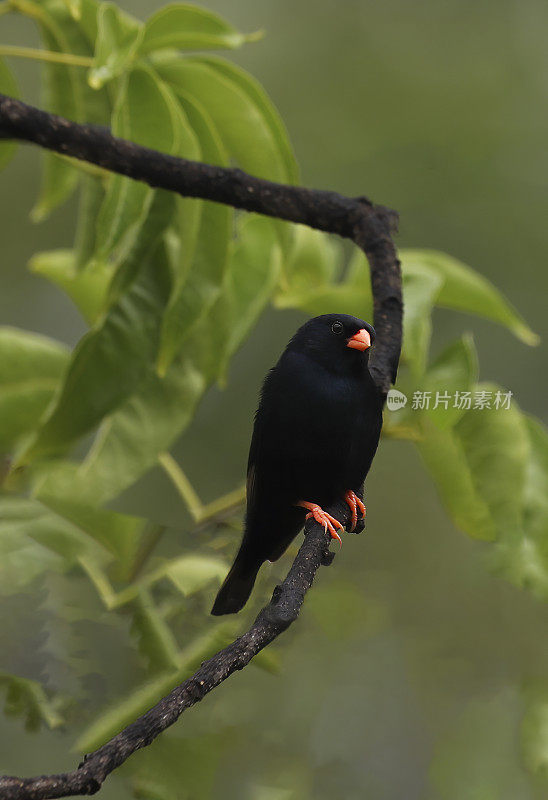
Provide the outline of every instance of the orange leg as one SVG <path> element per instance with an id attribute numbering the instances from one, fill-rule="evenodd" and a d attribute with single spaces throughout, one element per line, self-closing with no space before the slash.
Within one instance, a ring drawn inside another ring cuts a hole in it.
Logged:
<path id="1" fill-rule="evenodd" d="M 365 516 L 366 512 L 366 507 L 362 501 L 352 490 L 348 490 L 345 494 L 345 502 L 349 505 L 352 514 L 351 519 L 351 526 L 350 531 L 354 531 L 356 527 L 358 519 L 358 512 L 359 510 L 362 520 Z"/>
<path id="2" fill-rule="evenodd" d="M 337 532 L 336 528 L 343 530 L 343 525 L 335 518 L 326 512 L 317 504 L 304 501 L 300 501 L 295 505 L 297 505 L 308 510 L 310 512 L 306 515 L 306 519 L 313 518 L 317 522 L 323 526 L 326 532 L 329 530 L 331 537 L 338 540 L 340 546 L 342 546 L 342 542 L 341 538 Z"/>

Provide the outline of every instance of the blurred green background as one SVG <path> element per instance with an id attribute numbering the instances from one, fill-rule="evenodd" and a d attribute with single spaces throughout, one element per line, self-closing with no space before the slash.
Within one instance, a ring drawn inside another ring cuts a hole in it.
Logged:
<path id="1" fill-rule="evenodd" d="M 250 668 L 232 678 L 147 752 L 139 752 L 100 791 L 104 799 L 132 797 L 130 775 L 138 774 L 144 786 L 155 757 L 165 759 L 183 798 L 250 798 L 280 800 L 302 797 L 389 800 L 510 800 L 548 797 L 546 787 L 526 773 L 519 739 L 524 684 L 543 679 L 548 668 L 547 607 L 486 571 L 483 546 L 453 529 L 414 450 L 405 443 L 384 440 L 368 481 L 368 527 L 361 538 L 348 537 L 332 568 L 321 572 L 299 621 L 277 645 L 282 667 L 278 676 Z M 520 310 L 537 334 L 546 335 L 546 268 L 548 94 L 547 5 L 537 0 L 486 2 L 329 2 L 325 0 L 212 0 L 206 5 L 245 31 L 265 29 L 265 38 L 228 56 L 260 80 L 276 104 L 289 131 L 305 185 L 368 196 L 400 211 L 400 246 L 437 248 L 458 257 L 490 278 Z M 40 226 L 27 217 L 37 192 L 39 153 L 25 146 L 0 177 L 1 239 L 0 322 L 47 334 L 73 345 L 86 329 L 67 297 L 24 267 L 33 252 L 65 246 L 72 237 L 75 210 L 70 203 Z M 260 381 L 303 316 L 292 312 L 268 311 L 233 363 L 226 390 L 211 389 L 174 453 L 205 501 L 233 488 L 244 475 L 250 431 Z M 523 408 L 545 418 L 548 383 L 545 347 L 527 348 L 500 327 L 451 312 L 435 312 L 434 350 L 465 330 L 474 331 L 483 380 L 494 380 L 511 389 Z M 2 668 L 44 680 L 67 665 L 43 662 L 45 624 L 52 613 L 39 587 L 34 594 L 11 596 L 2 610 Z M 138 668 L 131 653 L 125 663 L 111 663 L 109 646 L 125 623 L 105 615 L 101 623 L 81 621 L 78 628 L 90 700 L 84 718 L 126 693 Z M 14 775 L 61 771 L 75 764 L 74 730 L 26 734 L 21 721 L 0 717 L 0 768 Z M 171 545 L 190 527 L 173 488 L 159 469 L 125 494 L 115 507 L 168 524 Z M 0 41 L 28 46 L 38 41 L 31 22 L 10 15 L 0 18 Z M 39 66 L 12 61 L 24 100 L 39 103 Z M 164 3 L 125 0 L 119 5 L 142 19 Z M 262 586 L 263 598 L 288 565 L 291 554 L 273 566 Z M 74 606 L 99 604 L 85 583 Z M 262 601 L 259 592 L 245 618 L 250 619 Z"/>

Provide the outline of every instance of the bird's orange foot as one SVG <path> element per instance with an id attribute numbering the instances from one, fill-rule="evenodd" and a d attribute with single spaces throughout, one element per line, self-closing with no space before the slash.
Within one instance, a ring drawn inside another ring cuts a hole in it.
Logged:
<path id="1" fill-rule="evenodd" d="M 349 529 L 350 533 L 354 531 L 358 522 L 358 511 L 360 515 L 360 519 L 364 520 L 366 513 L 366 507 L 362 501 L 352 490 L 348 490 L 345 494 L 345 502 L 349 505 L 351 512 L 351 521 L 350 519 L 351 526 Z"/>
<path id="2" fill-rule="evenodd" d="M 306 515 L 306 519 L 313 518 L 317 522 L 323 526 L 326 532 L 329 530 L 331 537 L 338 540 L 340 546 L 342 546 L 342 540 L 336 529 L 344 530 L 343 525 L 335 518 L 326 512 L 317 504 L 304 501 L 299 501 L 297 505 L 308 510 L 310 512 Z"/>

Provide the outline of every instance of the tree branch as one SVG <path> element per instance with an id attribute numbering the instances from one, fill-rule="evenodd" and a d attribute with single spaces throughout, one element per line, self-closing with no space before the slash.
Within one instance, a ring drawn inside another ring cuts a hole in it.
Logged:
<path id="1" fill-rule="evenodd" d="M 190 197 L 200 198 L 308 226 L 353 240 L 367 255 L 370 265 L 374 304 L 374 324 L 378 337 L 370 362 L 371 372 L 380 390 L 385 394 L 395 377 L 401 346 L 402 302 L 399 264 L 391 237 L 397 222 L 396 213 L 381 206 L 374 205 L 366 197 L 348 198 L 337 193 L 275 183 L 248 175 L 241 170 L 209 165 L 170 156 L 113 136 L 108 130 L 97 126 L 78 124 L 40 110 L 15 99 L 0 94 L 0 137 L 31 142 L 58 153 L 76 158 L 145 183 Z"/>
<path id="2" fill-rule="evenodd" d="M 112 136 L 107 129 L 77 124 L 0 94 L 0 137 L 26 141 L 179 194 L 218 202 L 311 227 L 351 239 L 366 253 L 370 265 L 377 339 L 371 356 L 370 369 L 379 390 L 384 396 L 396 374 L 402 340 L 402 306 L 400 269 L 391 236 L 397 217 L 394 211 L 372 204 L 366 197 L 350 198 L 335 193 L 279 184 L 248 175 L 240 170 L 214 166 L 172 157 Z M 85 759 L 76 770 L 68 773 L 30 778 L 0 777 L 0 799 L 5 800 L 42 800 L 97 792 L 107 776 L 137 750 L 148 745 L 163 731 L 174 723 L 184 710 L 198 702 L 233 673 L 245 667 L 257 653 L 273 641 L 297 618 L 305 596 L 321 564 L 330 563 L 329 537 L 319 525 L 310 520 L 305 527 L 305 538 L 286 578 L 275 590 L 271 601 L 261 611 L 247 632 L 203 664 L 193 676 L 177 687 L 150 710 Z M 328 510 L 345 524 L 349 516 L 348 506 L 341 502 Z"/>

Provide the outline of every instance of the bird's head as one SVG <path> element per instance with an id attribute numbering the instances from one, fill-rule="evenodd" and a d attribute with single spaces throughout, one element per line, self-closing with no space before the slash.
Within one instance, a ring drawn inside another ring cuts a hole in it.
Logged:
<path id="1" fill-rule="evenodd" d="M 354 367 L 358 369 L 368 362 L 370 349 L 375 339 L 375 330 L 370 324 L 358 318 L 344 314 L 326 314 L 310 319 L 296 332 L 289 345 L 289 349 L 305 353 L 316 361 L 323 364 L 328 369 L 335 372 L 343 372 Z"/>

